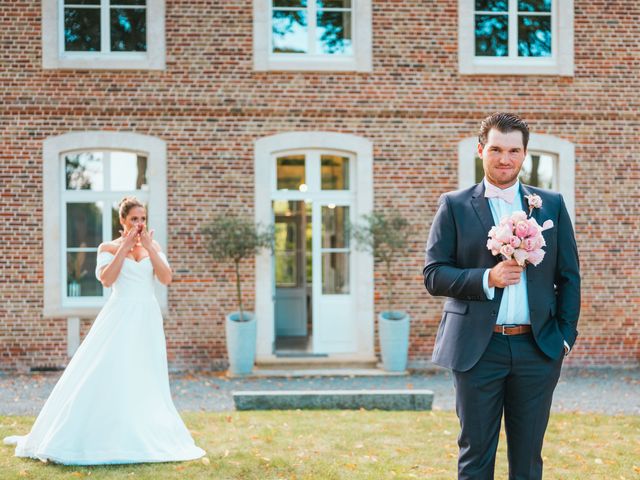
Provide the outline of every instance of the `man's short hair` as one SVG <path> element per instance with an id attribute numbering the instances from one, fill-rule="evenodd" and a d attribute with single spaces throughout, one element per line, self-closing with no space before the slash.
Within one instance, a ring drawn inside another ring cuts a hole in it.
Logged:
<path id="1" fill-rule="evenodd" d="M 486 144 L 489 131 L 494 128 L 502 133 L 509 133 L 513 131 L 520 131 L 522 134 L 524 150 L 527 149 L 529 138 L 529 128 L 527 123 L 518 116 L 512 113 L 502 112 L 498 112 L 486 117 L 481 124 L 478 136 L 479 143 L 483 146 Z"/>

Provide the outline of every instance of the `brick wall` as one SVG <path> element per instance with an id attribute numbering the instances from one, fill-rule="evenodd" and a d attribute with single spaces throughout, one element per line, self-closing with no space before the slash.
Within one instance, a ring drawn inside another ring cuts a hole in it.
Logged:
<path id="1" fill-rule="evenodd" d="M 43 319 L 42 143 L 45 138 L 69 132 L 92 130 L 131 131 L 163 138 L 168 144 L 168 255 L 177 274 L 169 292 L 169 314 L 165 322 L 170 366 L 174 369 L 218 368 L 225 365 L 224 313 L 233 309 L 233 269 L 213 263 L 205 253 L 199 229 L 216 211 L 232 208 L 252 215 L 254 181 L 252 144 L 257 138 L 282 132 L 317 130 L 347 132 L 368 138 L 374 143 L 374 195 L 376 208 L 399 207 L 417 228 L 410 254 L 396 266 L 398 304 L 404 304 L 412 317 L 411 362 L 424 365 L 430 356 L 443 301 L 428 296 L 421 279 L 424 245 L 440 193 L 457 187 L 457 142 L 475 133 L 479 120 L 496 110 L 512 110 L 527 118 L 534 132 L 558 136 L 576 144 L 576 228 L 583 275 L 583 301 L 578 340 L 570 364 L 637 364 L 640 357 L 640 243 L 637 224 L 631 217 L 640 202 L 640 168 L 636 159 L 640 80 L 640 5 L 633 2 L 575 0 L 575 76 L 459 76 L 457 72 L 457 13 L 454 1 L 373 1 L 373 73 L 307 73 L 253 72 L 251 1 L 167 1 L 167 69 L 161 72 L 71 71 L 41 70 L 40 1 L 0 1 L 0 6 L 0 143 L 0 236 L 0 371 L 66 365 L 66 319 Z M 248 263 L 242 267 L 249 306 L 252 302 L 253 271 Z M 376 299 L 380 298 L 384 284 L 376 271 Z M 91 324 L 88 319 L 82 323 L 83 335 Z"/>

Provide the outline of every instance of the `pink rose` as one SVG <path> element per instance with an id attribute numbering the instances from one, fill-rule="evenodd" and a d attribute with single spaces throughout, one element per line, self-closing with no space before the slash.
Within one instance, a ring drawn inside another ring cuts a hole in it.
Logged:
<path id="1" fill-rule="evenodd" d="M 521 242 L 520 238 L 519 238 L 516 236 L 512 236 L 509 243 L 515 249 L 516 249 L 520 246 Z"/>
<path id="2" fill-rule="evenodd" d="M 523 211 L 520 210 L 512 213 L 510 218 L 513 223 L 516 224 L 520 221 L 525 221 L 527 218 L 527 214 Z"/>
<path id="3" fill-rule="evenodd" d="M 534 238 L 526 238 L 522 240 L 521 247 L 522 248 L 528 252 L 530 252 L 536 249 L 536 242 Z"/>
<path id="4" fill-rule="evenodd" d="M 546 243 L 542 234 L 538 234 L 535 238 L 534 236 L 535 242 L 535 248 L 533 249 L 539 249 L 547 245 L 546 244 Z"/>
<path id="5" fill-rule="evenodd" d="M 545 255 L 545 251 L 541 249 L 537 249 L 532 251 L 528 252 L 528 259 L 527 259 L 532 265 L 537 266 L 543 259 Z"/>
<path id="6" fill-rule="evenodd" d="M 492 238 L 489 238 L 487 242 L 487 249 L 489 249 L 493 255 L 498 255 L 502 246 L 502 243 Z"/>
<path id="7" fill-rule="evenodd" d="M 513 230 L 513 227 L 514 225 L 510 218 L 510 217 L 505 215 L 505 216 L 502 217 L 499 223 L 500 228 L 501 227 L 506 227 L 510 229 L 508 230 Z"/>
<path id="8" fill-rule="evenodd" d="M 538 234 L 540 230 L 539 231 L 540 228 L 536 220 L 532 218 L 531 218 L 527 220 L 528 226 L 528 231 L 526 236 L 528 237 L 532 237 Z"/>
<path id="9" fill-rule="evenodd" d="M 526 195 L 525 198 L 527 199 L 530 209 L 535 208 L 541 208 L 542 205 L 542 201 L 541 197 L 535 194 L 531 194 L 533 195 Z"/>
<path id="10" fill-rule="evenodd" d="M 528 234 L 530 227 L 529 223 L 526 221 L 519 221 L 515 226 L 515 233 L 517 237 L 521 238 L 525 238 Z"/>
<path id="11" fill-rule="evenodd" d="M 512 234 L 512 228 L 507 225 L 500 225 L 496 230 L 495 234 L 495 238 L 499 241 L 503 243 L 507 243 L 510 241 Z"/>
<path id="12" fill-rule="evenodd" d="M 511 257 L 514 253 L 514 248 L 510 246 L 512 245 L 506 244 L 501 247 L 500 252 L 503 255 L 507 258 L 511 258 Z"/>
<path id="13" fill-rule="evenodd" d="M 527 261 L 529 254 L 527 251 L 519 248 L 515 250 L 513 256 L 514 258 L 520 266 L 524 266 L 526 261 Z"/>

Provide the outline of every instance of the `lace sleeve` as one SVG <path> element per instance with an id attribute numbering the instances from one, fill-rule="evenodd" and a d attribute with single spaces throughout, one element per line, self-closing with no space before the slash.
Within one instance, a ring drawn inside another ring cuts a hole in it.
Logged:
<path id="1" fill-rule="evenodd" d="M 104 251 L 105 252 L 99 252 L 97 256 L 95 274 L 96 278 L 100 281 L 100 275 L 102 268 L 110 264 L 114 257 L 114 255 L 108 252 Z"/>

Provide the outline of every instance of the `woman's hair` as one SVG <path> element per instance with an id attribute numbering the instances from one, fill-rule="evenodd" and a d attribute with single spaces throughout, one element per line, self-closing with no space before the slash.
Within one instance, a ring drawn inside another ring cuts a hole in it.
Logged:
<path id="1" fill-rule="evenodd" d="M 119 214 L 121 219 L 125 219 L 132 208 L 139 207 L 146 208 L 136 197 L 132 196 L 130 197 L 125 197 L 120 201 L 119 206 Z"/>

